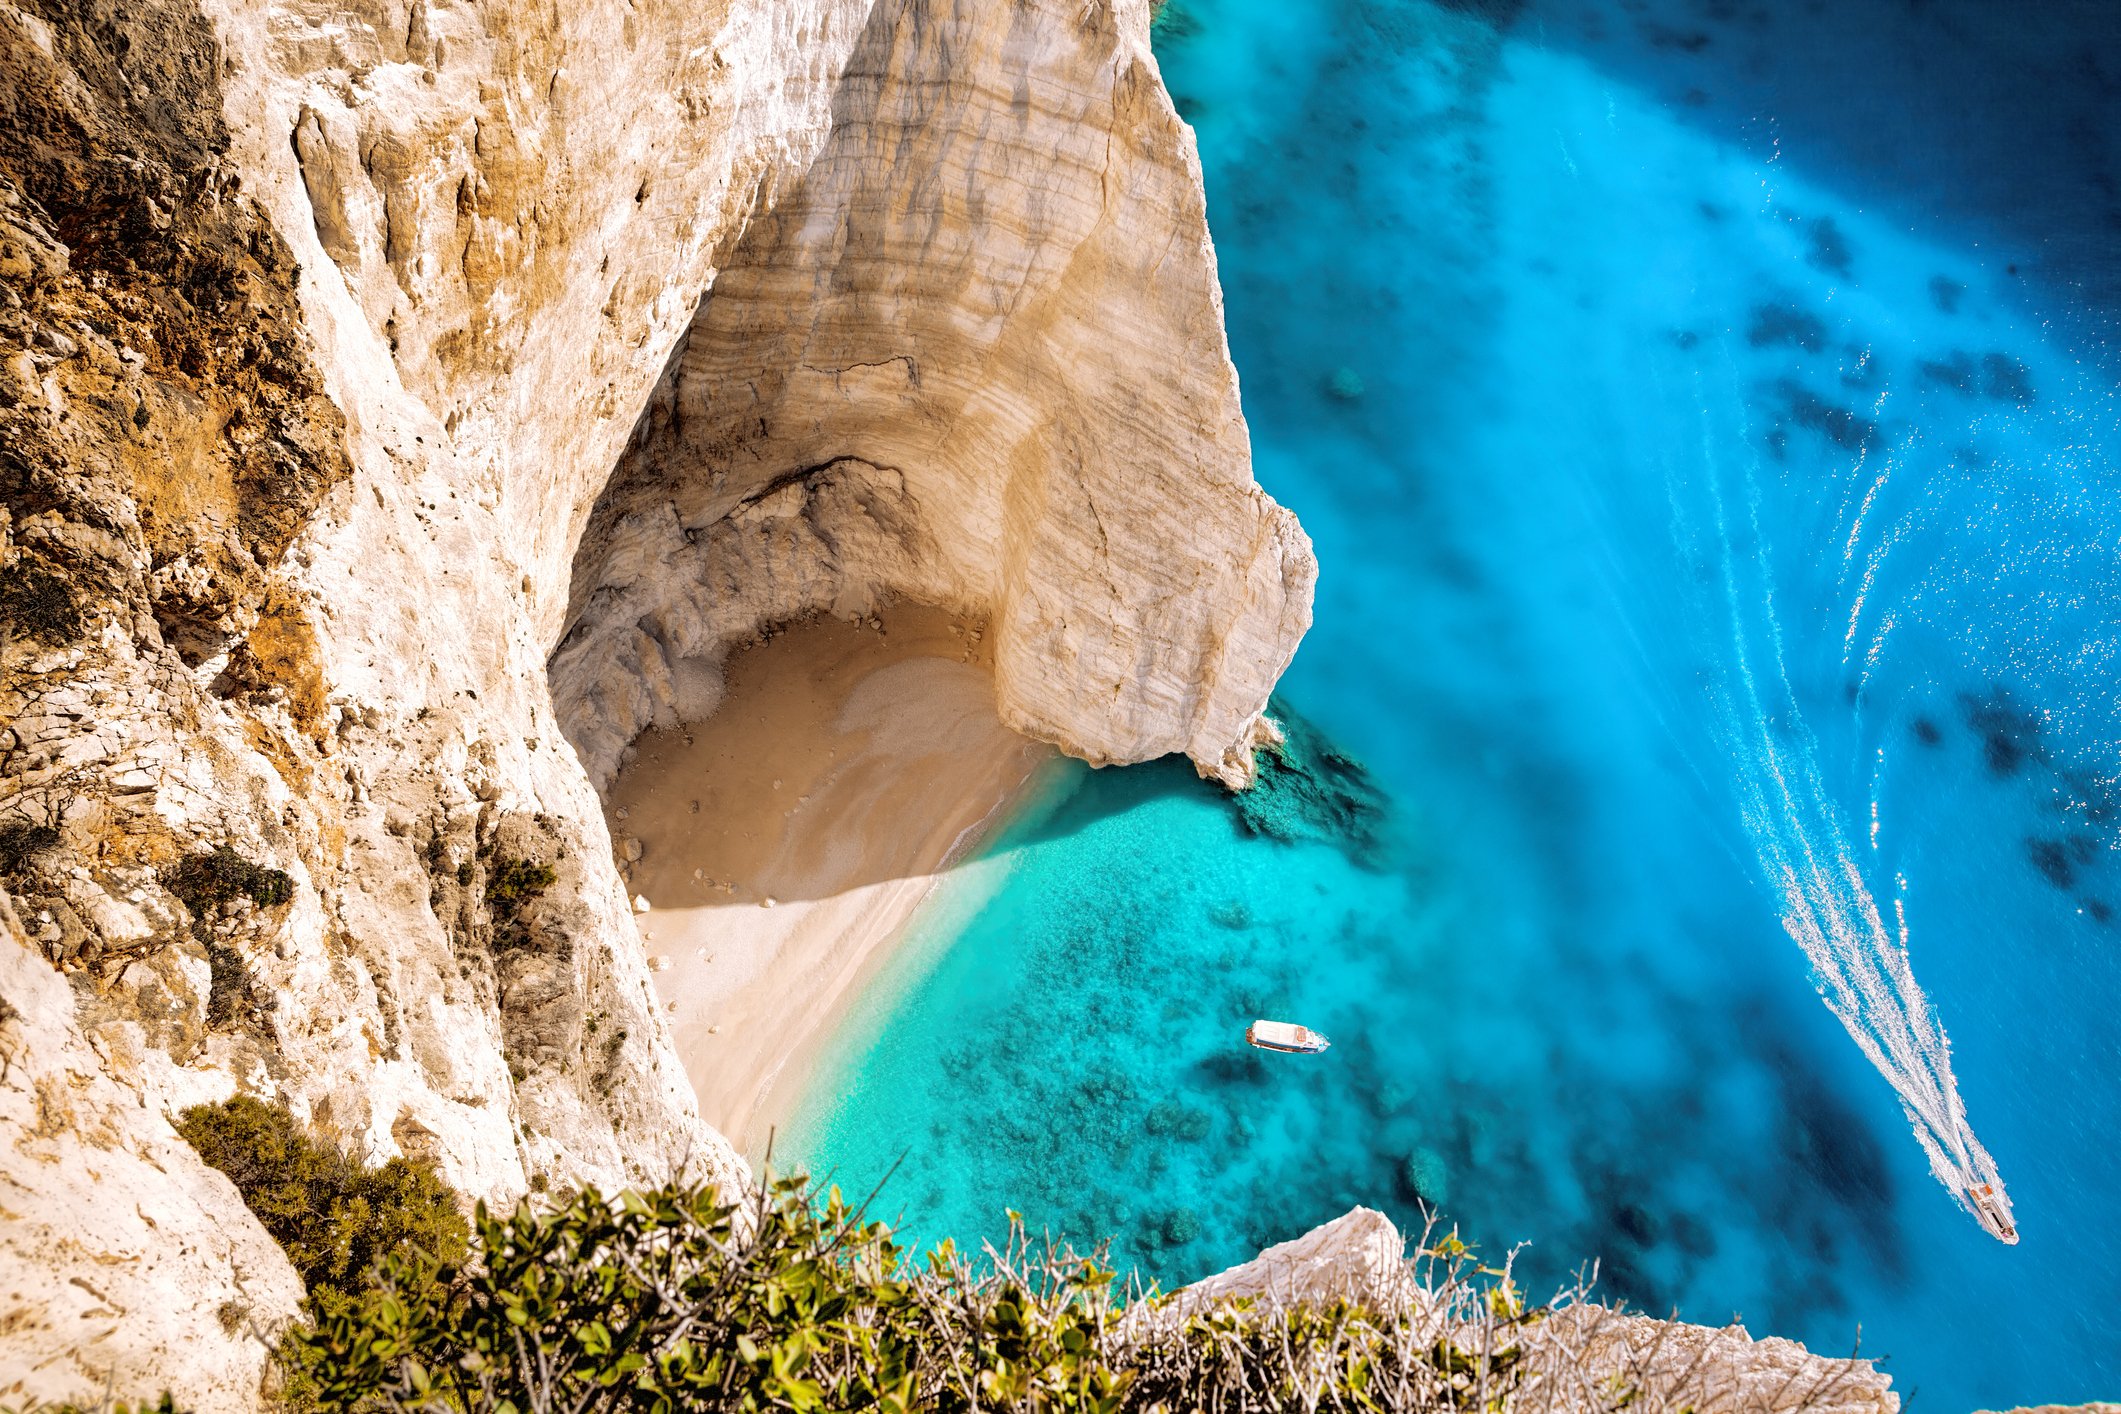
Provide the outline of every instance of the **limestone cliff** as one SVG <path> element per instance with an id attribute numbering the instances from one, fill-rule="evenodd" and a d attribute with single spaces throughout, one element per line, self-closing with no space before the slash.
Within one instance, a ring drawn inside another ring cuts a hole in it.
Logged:
<path id="1" fill-rule="evenodd" d="M 169 1130 L 177 1108 L 241 1090 L 274 1096 L 366 1157 L 425 1153 L 464 1191 L 506 1199 L 536 1185 L 741 1167 L 697 1117 L 636 943 L 594 791 L 635 729 L 679 704 L 708 707 L 721 647 L 772 619 L 897 593 L 981 609 L 997 624 L 1010 719 L 1096 761 L 1187 751 L 1210 773 L 1242 779 L 1255 717 L 1307 621 L 1311 563 L 1301 531 L 1252 485 L 1191 148 L 1148 55 L 1146 0 L 959 6 L 927 0 L 587 0 L 557 8 L 490 0 L 0 0 L 0 880 L 21 923 L 0 929 L 0 1042 L 36 1061 L 0 1064 L 0 1398 L 169 1383 L 200 1408 L 248 1404 L 268 1333 L 293 1312 L 292 1277 L 232 1193 Z M 488 881 L 522 861 L 551 866 L 556 882 L 523 905 L 487 897 Z"/>
<path id="2" fill-rule="evenodd" d="M 879 594 L 898 593 L 976 613 L 994 623 L 999 706 L 1009 724 L 1096 763 L 1137 761 L 1179 750 L 1231 785 L 1250 779 L 1252 738 L 1268 693 L 1308 624 L 1314 565 L 1302 530 L 1253 484 L 1191 135 L 1176 116 L 1149 53 L 1145 5 L 1003 6 L 968 0 L 878 0 L 847 59 L 823 150 L 745 230 L 724 265 L 581 543 L 570 632 L 554 663 L 561 720 L 600 779 L 642 727 L 711 705 L 724 646 L 766 624 L 815 609 L 865 613 Z"/>

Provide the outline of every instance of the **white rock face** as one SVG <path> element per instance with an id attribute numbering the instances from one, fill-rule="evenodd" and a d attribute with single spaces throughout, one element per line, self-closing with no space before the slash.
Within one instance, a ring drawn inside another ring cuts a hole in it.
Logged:
<path id="1" fill-rule="evenodd" d="M 1190 1312 L 1217 1301 L 1244 1298 L 1268 1298 L 1286 1304 L 1316 1304 L 1342 1299 L 1374 1301 L 1400 1299 L 1407 1295 L 1405 1239 L 1387 1216 L 1367 1207 L 1359 1207 L 1293 1240 L 1270 1247 L 1254 1259 L 1187 1286 L 1175 1295 L 1180 1308 Z"/>
<path id="2" fill-rule="evenodd" d="M 895 593 L 991 620 L 1003 720 L 1097 764 L 1186 752 L 1208 776 L 1245 783 L 1266 696 L 1308 626 L 1315 567 L 1304 532 L 1253 483 L 1191 134 L 1174 112 L 1149 50 L 1146 4 L 879 0 L 847 59 L 824 148 L 770 209 L 751 222 L 720 272 L 578 554 L 572 631 L 553 663 L 561 719 L 595 779 L 608 779 L 635 734 L 712 706 L 725 647 L 762 626 L 819 610 L 857 616 Z"/>
<path id="3" fill-rule="evenodd" d="M 68 986 L 35 951 L 13 909 L 0 900 L 0 1101 L 0 1402 L 16 1407 L 24 1395 L 54 1390 L 94 1391 L 110 1377 L 126 1388 L 147 1389 L 167 1371 L 183 1371 L 196 1408 L 242 1408 L 255 1400 L 271 1336 L 293 1317 L 302 1285 L 281 1250 L 250 1217 L 232 1183 L 201 1164 L 155 1104 L 163 1087 L 114 1079 L 113 1058 L 130 1058 L 143 1070 L 172 1068 L 137 1024 L 114 1022 L 84 1033 Z"/>

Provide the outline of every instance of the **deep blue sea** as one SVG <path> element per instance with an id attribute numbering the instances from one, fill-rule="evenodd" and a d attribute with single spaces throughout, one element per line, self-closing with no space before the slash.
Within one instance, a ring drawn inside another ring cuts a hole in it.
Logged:
<path id="1" fill-rule="evenodd" d="M 1881 1356 L 1918 1411 L 2121 1396 L 2121 347 L 2121 3 L 1936 0 L 1171 0 L 1156 40 L 1169 85 L 1197 131 L 1259 480 L 1309 527 L 1322 565 L 1316 623 L 1283 687 L 1283 704 L 1369 773 L 1342 766 L 1294 841 L 1256 832 L 1181 763 L 1097 772 L 1066 766 L 919 934 L 854 1023 L 782 1149 L 861 1190 L 901 1161 L 877 1203 L 925 1238 L 998 1236 L 1010 1208 L 1176 1285 L 1364 1202 L 1418 1228 L 1422 1203 L 1544 1284 L 1595 1260 L 1603 1292 L 1646 1309 Z M 2009 1189 L 2023 1245 L 1987 1237 L 1939 1179 L 1987 1151 Z M 1335 1038 L 1322 1058 L 1269 1057 L 1240 1044 L 1253 1016 L 1302 1020 Z"/>

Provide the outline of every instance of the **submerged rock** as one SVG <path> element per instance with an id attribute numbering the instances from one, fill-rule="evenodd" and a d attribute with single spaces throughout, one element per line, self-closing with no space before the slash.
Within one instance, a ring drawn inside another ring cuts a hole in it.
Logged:
<path id="1" fill-rule="evenodd" d="M 1448 1166 L 1442 1155 L 1432 1148 L 1418 1145 L 1402 1161 L 1400 1178 L 1409 1195 L 1439 1209 L 1448 1203 L 1450 1191 Z"/>
<path id="2" fill-rule="evenodd" d="M 1337 400 L 1350 402 L 1360 400 L 1367 390 L 1362 379 L 1353 369 L 1343 366 L 1335 370 L 1327 381 L 1326 388 L 1328 393 Z"/>
<path id="3" fill-rule="evenodd" d="M 1253 786 L 1233 796 L 1240 819 L 1251 833 L 1290 843 L 1307 840 L 1334 844 L 1359 864 L 1372 869 L 1381 866 L 1388 806 L 1385 794 L 1362 763 L 1333 744 L 1323 733 L 1278 697 L 1269 703 L 1269 716 L 1281 728 L 1282 740 L 1262 746 L 1256 754 L 1257 776 Z"/>

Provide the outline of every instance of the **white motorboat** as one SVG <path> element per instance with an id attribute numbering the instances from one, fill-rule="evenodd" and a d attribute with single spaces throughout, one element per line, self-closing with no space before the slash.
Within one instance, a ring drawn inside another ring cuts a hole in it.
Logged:
<path id="1" fill-rule="evenodd" d="M 1304 1026 L 1292 1023 L 1256 1019 L 1246 1031 L 1246 1040 L 1254 1047 L 1282 1052 L 1312 1054 L 1325 1051 L 1330 1045 L 1328 1038 Z"/>
<path id="2" fill-rule="evenodd" d="M 1965 1197 L 1981 1226 L 1993 1236 L 2008 1245 L 2018 1245 L 2019 1239 L 2008 1201 L 2000 1181 L 1992 1180 L 1971 1184 L 1965 1190 Z"/>

